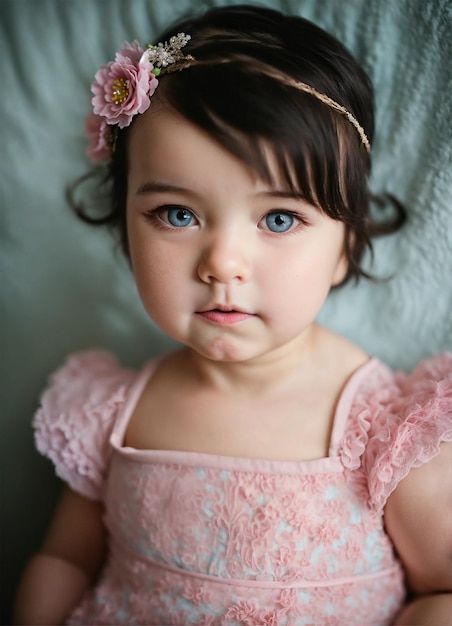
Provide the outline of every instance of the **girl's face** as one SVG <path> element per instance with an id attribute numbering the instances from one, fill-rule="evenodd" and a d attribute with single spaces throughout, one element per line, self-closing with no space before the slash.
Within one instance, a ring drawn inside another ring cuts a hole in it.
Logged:
<path id="1" fill-rule="evenodd" d="M 271 185 L 192 124 L 156 103 L 134 123 L 130 133 L 127 220 L 131 259 L 140 296 L 149 315 L 164 332 L 206 358 L 221 361 L 245 361 L 260 358 L 279 350 L 297 350 L 308 344 L 314 321 L 332 285 L 339 283 L 346 274 L 343 224 L 328 217 L 299 197 L 295 197 L 283 182 L 270 151 L 269 161 L 276 183 Z"/>

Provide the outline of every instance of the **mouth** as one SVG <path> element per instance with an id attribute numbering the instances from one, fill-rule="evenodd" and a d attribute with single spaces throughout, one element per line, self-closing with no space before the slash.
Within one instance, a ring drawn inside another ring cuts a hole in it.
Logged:
<path id="1" fill-rule="evenodd" d="M 219 305 L 212 308 L 197 312 L 196 314 L 209 322 L 220 325 L 227 325 L 239 323 L 255 317 L 254 314 L 249 313 L 235 306 L 225 306 Z"/>

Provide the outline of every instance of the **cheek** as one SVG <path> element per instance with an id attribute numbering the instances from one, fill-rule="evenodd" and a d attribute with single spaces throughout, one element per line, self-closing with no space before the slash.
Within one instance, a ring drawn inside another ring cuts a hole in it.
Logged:
<path id="1" fill-rule="evenodd" d="M 327 259 L 319 252 L 310 251 L 302 255 L 294 255 L 290 258 L 275 264 L 271 270 L 264 274 L 262 279 L 267 301 L 274 310 L 283 311 L 287 318 L 296 317 L 303 313 L 310 317 L 315 317 L 322 307 L 336 277 L 337 269 L 343 263 L 337 261 L 339 254 Z"/>
<path id="2" fill-rule="evenodd" d="M 164 286 L 172 280 L 168 274 L 170 270 L 170 265 L 161 262 L 162 258 L 157 245 L 139 230 L 132 228 L 129 229 L 129 245 L 131 264 L 138 290 L 141 296 L 151 297 L 153 293 L 159 293 Z"/>
<path id="3" fill-rule="evenodd" d="M 174 312 L 180 310 L 181 304 L 179 300 L 183 295 L 180 288 L 181 286 L 170 273 L 160 266 L 151 254 L 146 263 L 141 261 L 134 264 L 133 269 L 137 289 L 143 307 L 149 317 L 158 327 L 171 336 L 174 330 Z"/>
<path id="4" fill-rule="evenodd" d="M 172 321 L 175 311 L 181 311 L 188 300 L 187 286 L 190 282 L 189 277 L 190 269 L 188 259 L 184 258 L 181 246 L 173 246 L 166 244 L 156 237 L 150 236 L 148 232 L 140 230 L 136 233 L 132 230 L 129 237 L 130 253 L 132 267 L 138 292 L 145 309 L 154 322 L 167 332 L 171 332 L 169 325 Z"/>
<path id="5" fill-rule="evenodd" d="M 176 261 L 165 263 L 161 255 L 158 254 L 158 249 L 153 249 L 145 247 L 135 248 L 131 252 L 132 267 L 139 292 L 142 296 L 155 297 L 164 293 L 174 287 L 177 280 L 177 272 L 174 271 Z"/>

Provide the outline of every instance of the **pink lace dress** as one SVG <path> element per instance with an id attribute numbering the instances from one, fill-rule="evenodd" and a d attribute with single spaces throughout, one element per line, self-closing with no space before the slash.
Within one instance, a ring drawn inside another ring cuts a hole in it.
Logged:
<path id="1" fill-rule="evenodd" d="M 101 351 L 74 355 L 54 376 L 34 422 L 38 449 L 54 461 L 58 475 L 80 493 L 103 502 L 109 539 L 109 556 L 98 581 L 71 614 L 68 624 L 120 624 L 187 625 L 350 626 L 388 625 L 404 599 L 403 576 L 383 526 L 383 508 L 390 493 L 413 466 L 418 466 L 438 454 L 440 441 L 452 441 L 452 354 L 423 362 L 411 376 L 393 373 L 375 358 L 370 360 L 351 377 L 338 403 L 328 458 L 301 462 L 276 462 L 176 451 L 138 450 L 123 446 L 123 436 L 134 407 L 157 362 L 151 362 L 139 373 L 121 368 L 112 356 Z"/>

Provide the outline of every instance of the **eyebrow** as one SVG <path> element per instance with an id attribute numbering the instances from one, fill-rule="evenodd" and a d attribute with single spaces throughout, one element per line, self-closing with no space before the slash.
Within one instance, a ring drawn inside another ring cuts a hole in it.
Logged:
<path id="1" fill-rule="evenodd" d="M 150 193 L 175 192 L 179 192 L 192 193 L 189 189 L 176 185 L 160 182 L 153 181 L 149 181 L 144 183 L 138 187 L 135 193 L 138 195 L 145 195 Z"/>
<path id="2" fill-rule="evenodd" d="M 258 194 L 266 197 L 275 198 L 289 199 L 302 200 L 306 200 L 306 196 L 301 192 L 294 191 L 290 190 L 268 190 L 270 191 L 265 191 Z"/>
<path id="3" fill-rule="evenodd" d="M 144 195 L 152 193 L 159 193 L 172 192 L 187 193 L 192 195 L 196 195 L 194 191 L 182 186 L 156 181 L 147 181 L 139 186 L 136 191 L 136 195 Z M 306 196 L 301 192 L 289 190 L 268 190 L 260 192 L 257 195 L 264 197 L 279 199 L 283 199 L 306 200 Z"/>

